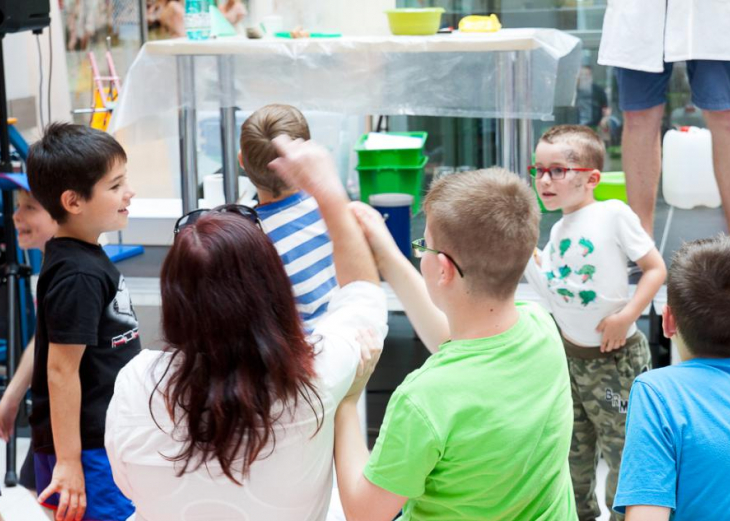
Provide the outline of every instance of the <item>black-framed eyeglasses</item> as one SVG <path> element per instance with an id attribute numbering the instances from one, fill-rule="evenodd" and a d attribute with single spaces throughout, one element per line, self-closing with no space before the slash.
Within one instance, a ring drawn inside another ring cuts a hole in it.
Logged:
<path id="1" fill-rule="evenodd" d="M 211 209 L 196 209 L 180 217 L 175 224 L 174 229 L 174 235 L 178 234 L 182 228 L 193 224 L 204 215 L 211 212 L 230 213 L 242 216 L 255 224 L 263 231 L 263 227 L 261 222 L 255 209 L 247 206 L 235 204 L 224 204 Z"/>
<path id="2" fill-rule="evenodd" d="M 576 171 L 580 172 L 585 171 L 589 172 L 595 170 L 592 168 L 553 166 L 548 168 L 531 165 L 527 167 L 529 174 L 536 180 L 542 179 L 542 178 L 546 172 L 550 176 L 551 180 L 561 180 L 565 178 L 568 171 Z"/>
<path id="3" fill-rule="evenodd" d="M 412 249 L 414 257 L 418 258 L 422 258 L 424 253 L 443 254 L 454 266 L 461 277 L 463 278 L 464 274 L 462 270 L 453 258 L 448 254 L 442 251 L 433 249 L 426 247 L 425 237 L 412 241 Z"/>

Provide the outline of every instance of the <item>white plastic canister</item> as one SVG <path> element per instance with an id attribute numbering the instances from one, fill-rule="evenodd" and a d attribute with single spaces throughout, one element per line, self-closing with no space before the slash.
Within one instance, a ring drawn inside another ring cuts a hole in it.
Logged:
<path id="1" fill-rule="evenodd" d="M 720 206 L 721 200 L 717 183 L 715 178 L 712 157 L 712 145 L 711 134 L 709 130 L 695 127 L 683 127 L 679 130 L 670 130 L 665 134 L 663 142 L 663 160 L 662 189 L 664 198 L 668 204 L 683 209 L 689 209 L 699 206 L 705 206 L 713 208 Z"/>

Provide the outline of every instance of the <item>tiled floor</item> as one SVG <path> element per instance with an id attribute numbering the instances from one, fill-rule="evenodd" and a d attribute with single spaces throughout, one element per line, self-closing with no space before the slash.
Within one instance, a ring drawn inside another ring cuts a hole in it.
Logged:
<path id="1" fill-rule="evenodd" d="M 49 521 L 37 503 L 34 496 L 26 489 L 21 486 L 9 488 L 3 485 L 2 490 L 2 496 L 0 496 L 0 514 L 2 521 Z M 17 447 L 17 458 L 20 464 L 24 459 L 28 449 L 29 441 L 28 437 L 19 437 Z M 4 456 L 0 459 L 0 475 L 5 476 L 6 462 Z M 4 442 L 0 441 L 0 452 L 4 455 L 7 447 Z"/>

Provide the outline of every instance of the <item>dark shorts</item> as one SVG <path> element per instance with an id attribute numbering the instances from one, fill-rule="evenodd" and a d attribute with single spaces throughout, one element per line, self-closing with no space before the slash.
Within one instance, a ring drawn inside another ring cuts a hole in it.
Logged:
<path id="1" fill-rule="evenodd" d="M 86 490 L 87 508 L 83 518 L 84 521 L 126 521 L 135 511 L 132 502 L 123 495 L 114 482 L 110 465 L 105 449 L 97 449 L 83 450 L 81 456 Z M 45 454 L 36 452 L 34 456 L 36 477 L 36 489 L 39 495 L 50 483 L 56 460 L 55 455 Z M 59 500 L 59 494 L 54 494 L 43 503 L 46 508 L 57 509 Z"/>
<path id="2" fill-rule="evenodd" d="M 24 487 L 32 491 L 36 491 L 33 449 L 32 439 L 25 459 L 20 470 L 19 483 Z"/>
<path id="3" fill-rule="evenodd" d="M 730 110 L 730 61 L 700 60 L 692 60 L 687 62 L 687 73 L 690 85 L 692 102 L 702 110 L 717 111 Z M 665 103 L 667 99 L 667 89 L 673 68 L 673 63 L 664 63 L 664 72 L 656 73 L 620 68 L 615 68 L 618 82 L 619 106 L 622 111 L 634 111 L 645 110 Z"/>

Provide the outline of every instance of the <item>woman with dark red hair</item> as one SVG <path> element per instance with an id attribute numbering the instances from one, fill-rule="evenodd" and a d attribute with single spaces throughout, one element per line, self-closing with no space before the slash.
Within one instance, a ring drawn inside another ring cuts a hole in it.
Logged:
<path id="1" fill-rule="evenodd" d="M 370 249 L 353 215 L 347 209 L 347 198 L 327 151 L 312 143 L 292 142 L 277 138 L 281 156 L 270 167 L 316 198 L 332 239 L 334 261 L 340 288 L 310 341 L 306 339 L 295 305 L 290 284 L 277 251 L 259 225 L 254 210 L 234 205 L 194 212 L 178 220 L 174 242 L 161 271 L 162 325 L 167 347 L 162 351 L 144 351 L 120 372 L 107 416 L 106 445 L 117 485 L 137 505 L 136 521 L 322 520 L 326 517 L 332 484 L 333 435 L 335 410 L 350 388 L 358 393 L 379 354 L 376 347 L 361 376 L 355 377 L 361 358 L 360 330 L 373 330 L 381 346 L 387 319 L 386 304 Z"/>

